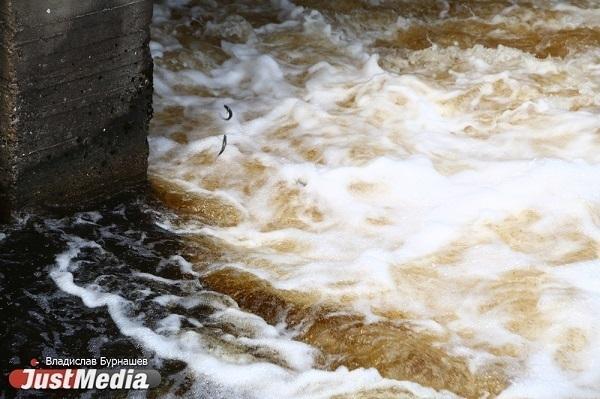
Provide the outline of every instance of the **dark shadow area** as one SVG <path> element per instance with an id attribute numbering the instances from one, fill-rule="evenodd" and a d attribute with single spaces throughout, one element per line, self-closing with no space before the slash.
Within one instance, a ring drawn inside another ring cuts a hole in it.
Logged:
<path id="1" fill-rule="evenodd" d="M 74 237 L 99 243 L 101 251 L 82 250 L 76 259 L 86 266 L 86 271 L 78 275 L 75 282 L 84 285 L 103 279 L 111 279 L 107 286 L 116 285 L 128 300 L 136 301 L 135 293 L 148 287 L 148 282 L 138 282 L 132 276 L 133 272 L 151 273 L 170 278 L 180 277 L 178 269 L 165 267 L 164 257 L 179 253 L 182 244 L 178 237 L 160 228 L 155 222 L 155 215 L 161 204 L 143 192 L 128 192 L 93 211 L 60 218 L 24 215 L 14 224 L 0 227 L 0 354 L 0 367 L 2 374 L 0 382 L 0 398 L 57 397 L 89 397 L 93 398 L 126 397 L 129 391 L 16 391 L 8 386 L 8 373 L 15 368 L 28 368 L 32 357 L 42 361 L 47 356 L 58 358 L 149 358 L 149 368 L 157 368 L 162 376 L 161 386 L 148 393 L 148 397 L 160 397 L 162 392 L 173 389 L 184 377 L 175 375 L 185 368 L 185 363 L 155 359 L 153 354 L 145 351 L 129 338 L 120 333 L 105 307 L 87 308 L 81 299 L 61 291 L 48 274 L 55 267 L 56 257 L 68 249 L 68 241 Z M 148 317 L 159 318 L 161 314 L 148 314 Z M 149 307 L 148 313 L 162 310 Z"/>

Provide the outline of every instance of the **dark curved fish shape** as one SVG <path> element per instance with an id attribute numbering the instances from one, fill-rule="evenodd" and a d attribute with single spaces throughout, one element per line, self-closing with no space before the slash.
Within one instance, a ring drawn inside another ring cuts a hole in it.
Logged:
<path id="1" fill-rule="evenodd" d="M 224 105 L 224 107 L 226 110 L 228 114 L 226 118 L 222 118 L 227 121 L 231 119 L 233 115 L 233 113 L 231 109 L 228 105 Z"/>
<path id="2" fill-rule="evenodd" d="M 223 153 L 227 145 L 227 137 L 225 134 L 223 137 L 222 146 L 220 151 L 217 156 L 218 157 Z"/>

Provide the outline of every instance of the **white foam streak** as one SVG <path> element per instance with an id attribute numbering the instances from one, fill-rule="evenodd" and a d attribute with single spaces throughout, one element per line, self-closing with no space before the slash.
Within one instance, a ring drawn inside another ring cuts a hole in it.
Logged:
<path id="1" fill-rule="evenodd" d="M 152 173 L 182 186 L 185 190 L 219 198 L 238 207 L 244 220 L 235 227 L 206 226 L 194 221 L 182 225 L 163 220 L 163 226 L 179 233 L 208 235 L 261 262 L 233 261 L 223 265 L 249 271 L 279 289 L 308 293 L 323 301 L 365 314 L 371 320 L 380 320 L 384 311 L 403 311 L 417 327 L 440 337 L 441 348 L 469 359 L 472 372 L 502 361 L 511 381 L 501 397 L 592 397 L 599 389 L 600 325 L 594 321 L 600 305 L 600 294 L 593 271 L 599 266 L 597 244 L 600 239 L 600 118 L 599 49 L 574 52 L 563 58 L 540 58 L 515 48 L 437 47 L 416 51 L 383 49 L 373 45 L 375 37 L 391 38 L 395 29 L 403 30 L 422 20 L 396 15 L 388 20 L 398 22 L 373 33 L 369 12 L 342 15 L 357 33 L 353 35 L 327 14 L 281 1 L 271 2 L 281 20 L 256 29 L 243 44 L 223 41 L 220 49 L 230 58 L 209 70 L 189 69 L 173 70 L 159 58 L 168 49 L 178 49 L 176 37 L 164 32 L 152 49 L 157 58 L 156 103 L 158 114 L 168 106 L 183 106 L 185 122 L 152 132 L 150 166 Z M 336 390 L 329 384 L 341 384 L 339 392 L 389 384 L 373 370 L 339 370 L 333 373 L 311 370 L 307 346 L 289 347 L 289 362 L 299 373 L 264 364 L 235 366 L 245 384 L 269 395 L 279 389 L 279 397 L 324 397 Z M 598 10 L 557 2 L 540 2 L 535 10 L 518 3 L 487 19 L 467 18 L 464 23 L 517 24 L 551 29 L 598 28 Z M 280 335 L 263 325 L 262 337 L 245 342 L 284 351 Z M 222 133 L 228 133 L 228 148 L 218 160 L 198 166 L 193 160 L 218 149 Z M 231 104 L 235 117 L 231 124 L 217 120 L 224 104 Z M 185 133 L 187 141 L 179 143 L 169 136 L 176 130 Z M 446 18 L 453 11 L 447 3 L 439 18 Z M 219 317 L 230 318 L 229 307 Z M 198 96 L 180 89 L 198 90 Z"/>
<path id="2" fill-rule="evenodd" d="M 121 333 L 134 339 L 157 354 L 160 358 L 181 360 L 187 363 L 190 370 L 203 379 L 207 378 L 219 385 L 226 385 L 225 392 L 242 392 L 256 398 L 327 398 L 335 395 L 373 387 L 397 387 L 416 394 L 434 398 L 452 398 L 450 394 L 440 394 L 412 383 L 385 380 L 374 370 L 357 370 L 351 371 L 341 368 L 333 372 L 320 371 L 312 369 L 315 350 L 308 345 L 292 340 L 287 332 L 269 325 L 257 316 L 240 311 L 230 299 L 221 306 L 216 298 L 227 299 L 219 294 L 207 292 L 200 296 L 184 298 L 169 295 L 156 297 L 154 301 L 165 307 L 175 303 L 188 308 L 203 305 L 219 308 L 211 317 L 219 322 L 228 322 L 238 326 L 238 330 L 248 332 L 255 337 L 224 337 L 234 343 L 267 349 L 279 353 L 286 363 L 285 367 L 266 362 L 255 362 L 229 356 L 214 350 L 204 336 L 192 331 L 181 332 L 181 316 L 172 314 L 158 322 L 155 330 L 148 328 L 128 312 L 129 302 L 117 294 L 96 291 L 93 284 L 82 286 L 75 283 L 73 273 L 81 267 L 76 260 L 81 250 L 87 248 L 101 249 L 97 243 L 87 241 L 70 236 L 69 249 L 56 257 L 56 265 L 49 275 L 62 291 L 81 298 L 87 307 L 106 307 Z M 172 281 L 155 276 L 150 279 L 172 285 Z M 151 275 L 136 273 L 138 277 L 146 278 Z M 191 320 L 194 325 L 202 327 L 197 321 Z M 230 393 L 226 396 L 238 394 Z"/>

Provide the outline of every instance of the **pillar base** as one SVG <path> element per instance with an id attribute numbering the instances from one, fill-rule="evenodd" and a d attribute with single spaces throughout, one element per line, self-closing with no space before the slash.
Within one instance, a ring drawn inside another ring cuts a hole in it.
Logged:
<path id="1" fill-rule="evenodd" d="M 76 206 L 97 197 L 108 196 L 145 181 L 148 155 L 147 132 L 152 110 L 152 61 L 149 49 L 149 30 L 152 14 L 152 0 L 47 0 L 0 0 L 0 213 L 4 218 L 16 211 L 29 208 L 61 207 Z"/>

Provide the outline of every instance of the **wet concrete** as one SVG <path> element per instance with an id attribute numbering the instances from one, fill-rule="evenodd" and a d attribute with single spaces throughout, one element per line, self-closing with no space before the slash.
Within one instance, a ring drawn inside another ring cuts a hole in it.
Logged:
<path id="1" fill-rule="evenodd" d="M 72 206 L 108 196 L 144 181 L 146 177 L 148 147 L 146 139 L 149 119 L 152 113 L 152 61 L 149 49 L 149 26 L 152 15 L 152 1 L 106 0 L 101 2 L 90 0 L 66 0 L 42 2 L 35 0 L 1 0 L 0 5 L 0 219 L 6 220 L 11 213 L 22 209 Z"/>

